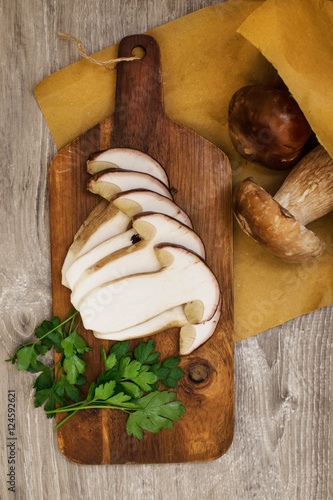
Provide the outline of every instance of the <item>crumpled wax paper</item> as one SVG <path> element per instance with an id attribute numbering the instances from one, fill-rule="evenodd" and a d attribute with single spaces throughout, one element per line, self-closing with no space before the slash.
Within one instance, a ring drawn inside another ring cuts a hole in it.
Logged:
<path id="1" fill-rule="evenodd" d="M 161 51 L 165 110 L 168 115 L 214 143 L 228 155 L 232 165 L 234 185 L 249 175 L 274 195 L 287 173 L 275 172 L 254 163 L 247 162 L 240 157 L 233 147 L 228 134 L 227 117 L 228 104 L 234 92 L 244 85 L 255 84 L 280 85 L 282 78 L 296 98 L 321 143 L 333 155 L 332 71 L 333 52 L 332 33 L 333 3 L 316 0 L 269 0 L 265 2 L 254 0 L 231 0 L 225 3 L 208 7 L 149 31 L 159 44 Z M 332 303 L 333 218 L 332 213 L 308 225 L 326 242 L 326 250 L 321 257 L 308 263 L 296 264 L 285 264 L 269 254 L 234 225 L 234 284 L 235 306 L 235 342 L 244 339 L 296 317 Z M 111 73 L 85 60 L 81 60 L 44 79 L 36 88 L 36 97 L 58 148 L 62 147 L 113 113 L 116 71 Z M 117 45 L 94 54 L 97 59 L 106 60 L 117 56 Z"/>

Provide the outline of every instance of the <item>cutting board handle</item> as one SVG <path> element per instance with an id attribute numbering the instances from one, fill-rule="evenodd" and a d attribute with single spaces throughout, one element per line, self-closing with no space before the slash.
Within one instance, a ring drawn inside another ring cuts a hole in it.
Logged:
<path id="1" fill-rule="evenodd" d="M 136 47 L 144 48 L 145 54 L 142 59 L 128 62 L 120 62 L 117 67 L 117 78 L 115 102 L 114 123 L 112 135 L 112 141 L 123 144 L 126 148 L 126 143 L 132 134 L 140 134 L 143 140 L 147 138 L 148 134 L 152 133 L 157 120 L 163 111 L 162 79 L 161 74 L 160 56 L 159 47 L 156 41 L 152 37 L 145 35 L 134 35 L 123 38 L 119 46 L 118 57 L 131 57 L 133 49 Z"/>

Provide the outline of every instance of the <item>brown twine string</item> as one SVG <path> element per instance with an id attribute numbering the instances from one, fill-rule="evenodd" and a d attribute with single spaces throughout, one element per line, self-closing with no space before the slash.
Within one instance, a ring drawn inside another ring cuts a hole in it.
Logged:
<path id="1" fill-rule="evenodd" d="M 127 61 L 131 61 L 141 59 L 141 58 L 137 56 L 117 58 L 105 61 L 101 61 L 94 58 L 88 55 L 84 49 L 81 41 L 72 35 L 66 33 L 58 32 L 58 35 L 61 39 L 73 41 L 76 45 L 79 53 L 83 57 L 93 63 L 103 67 L 107 70 L 111 72 L 115 69 L 118 62 Z M 108 64 L 114 64 L 116 65 L 112 68 L 109 67 Z"/>

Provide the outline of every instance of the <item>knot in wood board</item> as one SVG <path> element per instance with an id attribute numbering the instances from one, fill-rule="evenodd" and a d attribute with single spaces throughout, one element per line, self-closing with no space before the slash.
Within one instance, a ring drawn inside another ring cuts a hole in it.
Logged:
<path id="1" fill-rule="evenodd" d="M 193 383 L 198 384 L 202 383 L 203 382 L 208 378 L 209 374 L 209 370 L 207 366 L 203 364 L 199 363 L 193 363 L 189 368 L 188 374 L 189 378 Z"/>

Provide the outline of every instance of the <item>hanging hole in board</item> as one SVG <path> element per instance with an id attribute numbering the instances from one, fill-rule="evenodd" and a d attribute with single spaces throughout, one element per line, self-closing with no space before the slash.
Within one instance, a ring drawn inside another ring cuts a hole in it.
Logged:
<path id="1" fill-rule="evenodd" d="M 141 46 L 137 46 L 132 49 L 132 56 L 136 57 L 140 57 L 138 58 L 143 59 L 146 53 L 145 49 Z"/>

